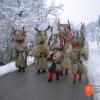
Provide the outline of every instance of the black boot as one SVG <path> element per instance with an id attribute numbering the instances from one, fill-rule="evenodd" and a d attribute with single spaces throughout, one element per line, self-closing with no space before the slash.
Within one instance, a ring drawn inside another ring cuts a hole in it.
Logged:
<path id="1" fill-rule="evenodd" d="M 59 78 L 56 78 L 56 80 L 59 80 Z"/>
<path id="2" fill-rule="evenodd" d="M 82 74 L 79 74 L 79 82 L 83 81 L 82 80 Z"/>
<path id="3" fill-rule="evenodd" d="M 36 71 L 40 74 L 40 70 Z"/>
<path id="4" fill-rule="evenodd" d="M 74 78 L 73 83 L 74 84 L 76 84 L 76 80 Z"/>
<path id="5" fill-rule="evenodd" d="M 46 73 L 46 70 L 41 71 L 44 73 Z"/>
<path id="6" fill-rule="evenodd" d="M 21 72 L 21 68 L 20 69 L 19 67 L 18 72 Z"/>
<path id="7" fill-rule="evenodd" d="M 52 79 L 48 79 L 48 82 L 52 82 Z"/>
<path id="8" fill-rule="evenodd" d="M 25 68 L 22 68 L 22 72 L 25 72 Z"/>

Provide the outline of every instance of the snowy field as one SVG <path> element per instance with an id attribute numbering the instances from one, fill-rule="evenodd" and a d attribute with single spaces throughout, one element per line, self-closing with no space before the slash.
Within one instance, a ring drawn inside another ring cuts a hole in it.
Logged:
<path id="1" fill-rule="evenodd" d="M 94 95 L 94 100 L 100 100 L 100 47 L 98 47 L 96 42 L 94 42 L 91 44 L 90 42 L 89 47 L 89 61 L 85 64 L 87 64 L 87 72 L 90 84 L 92 84 L 94 88 L 93 87 Z M 13 71 L 16 71 L 17 69 L 15 66 L 15 62 L 10 62 L 12 63 L 8 63 L 8 64 L 4 66 L 0 66 L 0 76 L 4 75 Z M 34 60 L 34 58 L 29 56 L 27 62 L 28 66 L 32 64 L 33 64 Z"/>

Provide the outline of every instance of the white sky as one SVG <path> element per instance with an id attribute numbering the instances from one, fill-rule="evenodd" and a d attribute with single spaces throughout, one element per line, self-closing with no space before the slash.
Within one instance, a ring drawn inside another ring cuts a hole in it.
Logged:
<path id="1" fill-rule="evenodd" d="M 98 16 L 100 13 L 100 0 L 54 0 L 56 5 L 61 4 L 63 4 L 64 5 L 62 15 L 60 15 L 60 20 L 63 22 L 67 22 L 68 19 L 75 23 L 76 24 L 80 24 L 81 22 L 81 21 L 86 23 L 86 24 L 91 21 L 95 21 L 98 17 Z M 52 0 L 47 0 L 48 4 L 49 5 Z"/>

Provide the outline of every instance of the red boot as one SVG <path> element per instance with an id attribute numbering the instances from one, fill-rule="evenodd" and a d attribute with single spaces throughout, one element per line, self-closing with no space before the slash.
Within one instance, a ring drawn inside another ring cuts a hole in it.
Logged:
<path id="1" fill-rule="evenodd" d="M 50 71 L 49 73 L 49 77 L 48 81 L 51 82 L 53 78 L 53 71 Z"/>
<path id="2" fill-rule="evenodd" d="M 73 76 L 73 84 L 75 84 L 77 79 L 78 74 L 76 73 L 74 73 Z"/>

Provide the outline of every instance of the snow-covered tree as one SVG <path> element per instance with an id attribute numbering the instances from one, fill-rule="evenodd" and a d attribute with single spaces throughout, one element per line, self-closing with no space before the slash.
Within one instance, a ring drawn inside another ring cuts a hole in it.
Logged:
<path id="1" fill-rule="evenodd" d="M 12 23 L 14 23 L 13 17 L 14 15 L 15 9 L 12 8 L 18 7 L 17 6 L 17 2 L 14 2 L 10 0 L 11 1 L 7 0 L 1 0 L 0 3 L 0 63 L 3 64 L 4 64 L 10 61 L 11 57 L 10 53 L 11 51 L 11 47 L 12 49 L 11 44 L 11 37 L 12 39 L 11 32 L 11 27 L 10 27 Z"/>
<path id="2" fill-rule="evenodd" d="M 62 6 L 56 6 L 55 7 L 54 2 L 53 2 L 50 7 L 47 7 L 46 5 L 46 1 L 42 0 L 0 0 L 0 63 L 5 63 L 9 62 L 11 57 L 10 58 L 10 54 L 12 47 L 12 36 L 13 34 L 12 27 L 16 29 L 17 28 L 19 28 L 24 27 L 27 33 L 27 39 L 26 41 L 29 45 L 30 41 L 32 43 L 34 38 L 34 34 L 35 32 L 34 28 L 37 27 L 40 29 L 45 30 L 48 26 L 50 22 L 50 18 L 49 20 L 48 16 L 52 16 L 50 15 L 57 17 L 59 14 L 58 10 L 61 9 Z"/>
<path id="3" fill-rule="evenodd" d="M 100 14 L 97 21 L 97 28 L 96 26 L 97 36 L 97 45 L 99 45 L 100 43 Z"/>

